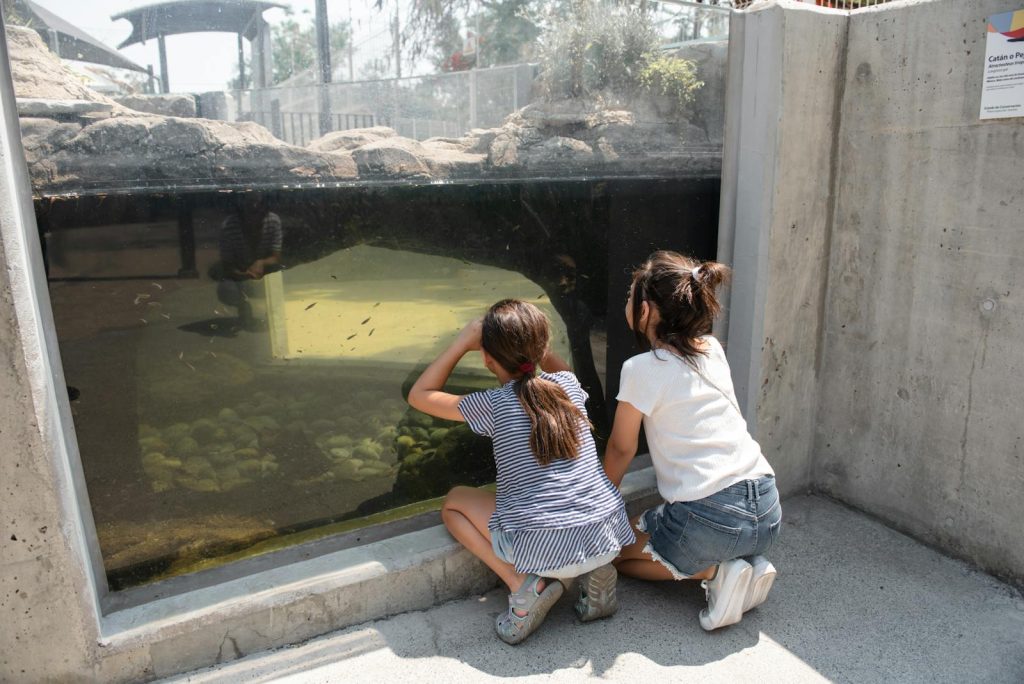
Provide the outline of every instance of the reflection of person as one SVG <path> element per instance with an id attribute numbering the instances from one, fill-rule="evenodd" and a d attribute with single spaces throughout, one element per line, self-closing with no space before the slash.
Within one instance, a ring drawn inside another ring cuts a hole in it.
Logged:
<path id="1" fill-rule="evenodd" d="M 636 450 L 641 423 L 646 434 L 660 493 L 666 502 L 634 519 L 638 541 L 624 548 L 615 563 L 620 573 L 643 579 L 657 580 L 688 579 L 703 580 L 709 605 L 699 615 L 701 626 L 708 631 L 738 622 L 746 611 L 765 601 L 777 571 L 764 556 L 779 534 L 781 511 L 773 470 L 749 433 L 738 406 L 726 357 L 719 342 L 710 334 L 714 317 L 721 311 L 714 290 L 728 274 L 728 267 L 712 262 L 701 263 L 672 252 L 657 252 L 635 271 L 624 316 L 640 344 L 650 351 L 632 358 L 623 365 L 614 424 L 605 455 L 605 469 L 612 482 L 619 484 Z"/>
<path id="2" fill-rule="evenodd" d="M 407 399 L 413 407 L 440 418 L 467 422 L 472 431 L 491 438 L 497 467 L 497 494 L 469 487 L 456 487 L 447 495 L 441 515 L 451 534 L 500 576 L 510 589 L 509 610 L 499 617 L 496 626 L 500 639 L 518 644 L 537 628 L 564 590 L 561 580 L 582 576 L 580 597 L 575 610 L 583 622 L 607 616 L 616 611 L 616 572 L 611 563 L 623 545 L 634 541 L 621 496 L 603 473 L 586 417 L 586 393 L 566 364 L 549 350 L 550 324 L 542 312 L 530 303 L 505 299 L 492 306 L 483 319 L 467 326 L 453 343 L 423 373 L 413 386 Z M 498 388 L 458 397 L 441 390 L 462 355 L 480 348 L 485 365 L 503 384 Z"/>
<path id="3" fill-rule="evenodd" d="M 213 276 L 218 280 L 218 297 L 221 302 L 238 309 L 241 326 L 248 330 L 258 329 L 258 323 L 254 320 L 250 301 L 253 291 L 250 281 L 262 279 L 264 275 L 280 269 L 280 260 L 283 238 L 281 221 L 278 215 L 269 211 L 262 196 L 248 193 L 241 202 L 238 210 L 223 221 L 219 239 L 220 263 Z"/>

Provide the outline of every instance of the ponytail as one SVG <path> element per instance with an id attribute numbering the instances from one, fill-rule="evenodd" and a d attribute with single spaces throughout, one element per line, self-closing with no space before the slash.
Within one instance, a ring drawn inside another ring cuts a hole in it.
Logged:
<path id="1" fill-rule="evenodd" d="M 576 459 L 582 439 L 582 430 L 590 424 L 583 411 L 573 403 L 561 386 L 554 382 L 537 376 L 536 371 L 547 350 L 550 333 L 550 325 L 545 315 L 534 305 L 519 300 L 507 299 L 494 304 L 482 320 L 481 347 L 515 379 L 513 389 L 531 424 L 530 447 L 540 465 L 546 465 L 557 459 Z"/>
<path id="2" fill-rule="evenodd" d="M 658 309 L 660 319 L 653 334 L 656 339 L 671 347 L 687 360 L 707 353 L 697 342 L 697 338 L 711 333 L 713 321 L 722 311 L 716 293 L 717 287 L 728 280 L 730 268 L 714 261 L 700 262 L 669 251 L 654 252 L 633 274 L 633 321 L 639 321 L 642 301 Z M 649 346 L 647 331 L 635 327 L 634 332 L 640 345 L 645 348 Z"/>
<path id="3" fill-rule="evenodd" d="M 589 424 L 582 412 L 569 398 L 562 387 L 553 382 L 527 373 L 514 384 L 514 390 L 531 423 L 530 447 L 541 466 L 559 459 L 572 459 L 577 458 L 581 440 L 581 423 Z"/>

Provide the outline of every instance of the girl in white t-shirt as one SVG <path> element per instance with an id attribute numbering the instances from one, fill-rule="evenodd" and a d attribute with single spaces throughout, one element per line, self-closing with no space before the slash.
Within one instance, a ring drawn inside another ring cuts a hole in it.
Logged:
<path id="1" fill-rule="evenodd" d="M 625 311 L 626 321 L 647 352 L 631 358 L 623 365 L 613 430 L 606 451 L 604 467 L 609 479 L 618 486 L 636 451 L 640 426 L 644 427 L 663 504 L 634 518 L 638 542 L 624 547 L 615 563 L 619 573 L 647 580 L 702 579 L 709 605 L 699 615 L 702 627 L 708 631 L 739 622 L 744 612 L 764 602 L 777 574 L 774 566 L 764 557 L 778 536 L 782 516 L 773 471 L 747 428 L 737 403 L 725 354 L 719 342 L 710 335 L 713 320 L 721 310 L 714 290 L 728 276 L 728 267 L 714 262 L 701 263 L 673 252 L 657 251 L 634 272 Z"/>

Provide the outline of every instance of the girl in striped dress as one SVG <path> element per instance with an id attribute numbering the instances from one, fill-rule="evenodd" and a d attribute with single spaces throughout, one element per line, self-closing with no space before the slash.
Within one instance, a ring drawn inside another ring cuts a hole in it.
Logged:
<path id="1" fill-rule="evenodd" d="M 443 522 L 455 538 L 499 575 L 510 590 L 508 610 L 497 619 L 496 632 L 505 643 L 519 643 L 537 628 L 564 590 L 562 581 L 580 577 L 580 595 L 574 607 L 582 622 L 611 615 L 617 608 L 615 589 L 617 574 L 611 563 L 622 547 L 635 541 L 621 496 L 603 472 L 590 431 L 584 403 L 588 396 L 566 364 L 548 349 L 550 326 L 544 314 L 534 305 L 510 298 L 494 304 L 483 318 L 466 326 L 453 343 L 426 369 L 410 390 L 408 401 L 415 409 L 445 419 L 466 422 L 472 431 L 492 438 L 497 474 L 496 494 L 469 487 L 456 487 L 448 494 L 442 509 Z M 454 367 L 466 353 L 479 349 L 485 365 L 503 383 L 497 388 L 461 396 L 442 391 Z"/>

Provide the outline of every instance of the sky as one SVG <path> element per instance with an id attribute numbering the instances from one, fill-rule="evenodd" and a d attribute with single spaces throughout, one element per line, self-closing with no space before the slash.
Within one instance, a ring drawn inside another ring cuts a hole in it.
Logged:
<path id="1" fill-rule="evenodd" d="M 237 38 L 235 34 L 217 33 L 198 33 L 170 36 L 166 39 L 171 90 L 181 92 L 200 92 L 224 89 L 237 72 Z M 34 0 L 38 4 L 72 23 L 102 42 L 114 48 L 131 33 L 131 24 L 126 20 L 111 21 L 111 15 L 133 8 L 154 4 L 160 0 Z M 328 0 L 328 17 L 331 22 L 347 19 L 350 6 L 355 27 L 355 37 L 357 74 L 361 55 L 368 58 L 371 52 L 386 50 L 389 43 L 387 18 L 374 8 L 372 0 Z M 155 73 L 160 73 L 157 40 L 150 40 L 144 45 L 136 44 L 119 51 L 127 58 L 142 66 L 152 65 Z M 291 7 L 297 19 L 312 21 L 315 9 L 315 0 L 271 0 Z M 275 9 L 264 12 L 264 17 L 271 25 L 285 19 L 284 10 Z M 245 40 L 247 55 L 249 43 Z"/>

